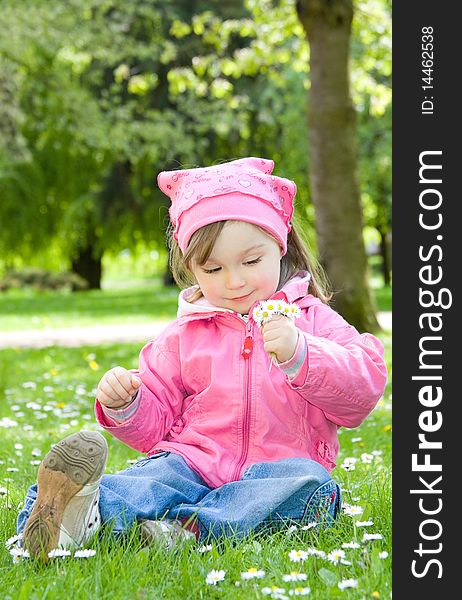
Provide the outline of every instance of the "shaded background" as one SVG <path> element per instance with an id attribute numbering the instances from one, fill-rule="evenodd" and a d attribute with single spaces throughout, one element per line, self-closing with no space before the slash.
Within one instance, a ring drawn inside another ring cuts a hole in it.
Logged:
<path id="1" fill-rule="evenodd" d="M 391 3 L 387 0 L 299 0 L 198 1 L 176 0 L 106 0 L 3 0 L 0 45 L 0 273 L 3 290 L 32 283 L 42 286 L 66 286 L 71 290 L 100 288 L 125 269 L 135 277 L 158 279 L 171 286 L 164 237 L 168 216 L 168 200 L 155 186 L 157 172 L 172 168 L 202 166 L 250 155 L 271 158 L 276 162 L 275 173 L 297 181 L 296 213 L 302 230 L 327 272 L 335 292 L 333 306 L 360 330 L 377 330 L 376 289 L 390 289 L 391 183 Z"/>

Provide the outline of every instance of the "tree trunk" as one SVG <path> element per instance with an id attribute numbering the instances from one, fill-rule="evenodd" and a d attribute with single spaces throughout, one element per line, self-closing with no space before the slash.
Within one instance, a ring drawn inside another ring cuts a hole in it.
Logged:
<path id="1" fill-rule="evenodd" d="M 72 272 L 80 276 L 88 282 L 88 289 L 101 289 L 102 265 L 102 257 L 101 253 L 97 253 L 91 245 L 87 245 L 86 247 L 78 249 L 78 253 L 72 262 Z"/>
<path id="2" fill-rule="evenodd" d="M 308 103 L 308 125 L 310 145 L 310 182 L 316 217 L 316 226 L 320 261 L 326 270 L 334 290 L 333 307 L 349 322 L 361 331 L 375 331 L 379 329 L 368 284 L 368 265 L 362 234 L 362 214 L 357 176 L 356 139 L 356 114 L 350 97 L 349 76 L 349 49 L 353 8 L 351 0 L 298 0 L 297 5 L 298 15 L 307 35 L 310 47 L 310 74 L 311 84 Z"/>
<path id="3" fill-rule="evenodd" d="M 389 286 L 391 282 L 390 275 L 390 268 L 389 245 L 387 232 L 383 230 L 379 229 L 378 230 L 380 237 L 380 255 L 382 260 L 381 267 L 384 285 Z"/>

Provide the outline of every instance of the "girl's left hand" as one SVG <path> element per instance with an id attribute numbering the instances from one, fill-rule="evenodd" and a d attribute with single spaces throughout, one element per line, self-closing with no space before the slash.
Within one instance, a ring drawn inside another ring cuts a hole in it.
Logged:
<path id="1" fill-rule="evenodd" d="M 294 356 L 298 340 L 298 330 L 293 320 L 278 314 L 262 326 L 262 332 L 265 352 L 274 353 L 279 363 L 285 362 Z"/>

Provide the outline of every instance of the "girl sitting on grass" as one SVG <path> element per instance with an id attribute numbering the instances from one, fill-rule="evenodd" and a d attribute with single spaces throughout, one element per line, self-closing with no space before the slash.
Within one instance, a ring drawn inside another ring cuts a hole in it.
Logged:
<path id="1" fill-rule="evenodd" d="M 223 536 L 243 536 L 252 531 L 271 531 L 287 522 L 332 524 L 341 507 L 341 490 L 331 476 L 338 450 L 338 427 L 356 428 L 370 413 L 383 393 L 386 377 L 382 343 L 371 334 L 361 334 L 330 307 L 317 266 L 291 224 L 296 186 L 292 181 L 272 175 L 273 161 L 250 157 L 210 167 L 163 172 L 158 175 L 159 188 L 171 198 L 171 226 L 170 253 L 172 270 L 180 288 L 178 318 L 140 351 L 139 369 L 130 371 L 120 366 L 108 370 L 99 382 L 95 410 L 99 425 L 129 446 L 148 456 L 120 473 L 103 475 L 108 452 L 105 438 L 97 432 L 81 432 L 68 436 L 49 451 L 38 469 L 38 486 L 31 487 L 17 522 L 29 555 L 46 557 L 55 546 L 74 547 L 88 541 L 102 523 L 112 523 L 115 532 L 124 532 L 138 521 L 146 539 L 161 538 L 171 544 L 176 539 L 195 535 L 199 539 Z"/>

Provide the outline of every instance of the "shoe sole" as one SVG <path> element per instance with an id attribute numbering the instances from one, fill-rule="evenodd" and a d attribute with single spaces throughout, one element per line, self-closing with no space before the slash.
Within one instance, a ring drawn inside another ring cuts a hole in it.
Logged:
<path id="1" fill-rule="evenodd" d="M 49 552 L 57 546 L 59 540 L 60 528 L 64 511 L 71 498 L 87 484 L 97 481 L 103 474 L 107 458 L 108 450 L 107 443 L 104 437 L 98 432 L 83 431 L 71 435 L 63 439 L 48 452 L 39 466 L 37 478 L 38 488 L 37 498 L 24 530 L 23 542 L 31 558 L 41 558 L 47 562 Z"/>

